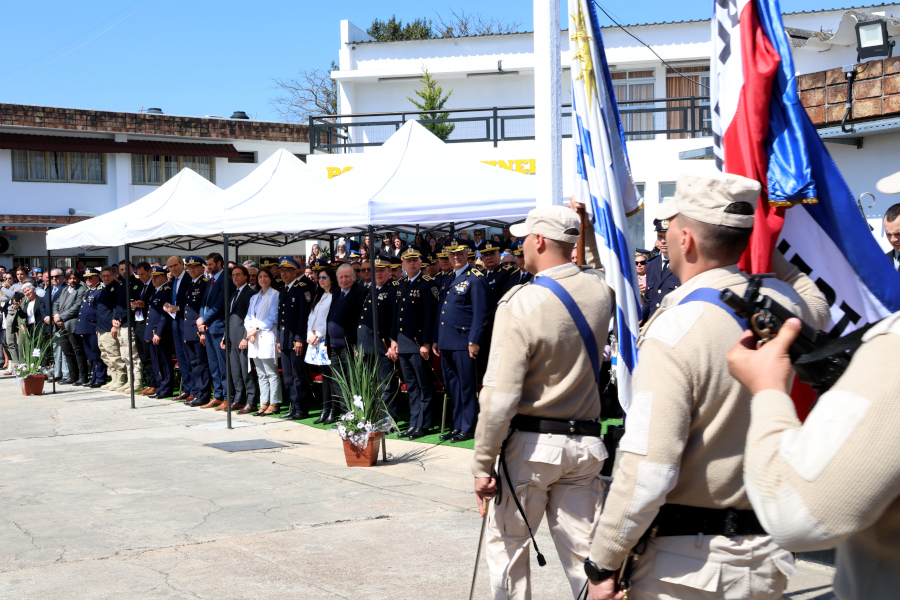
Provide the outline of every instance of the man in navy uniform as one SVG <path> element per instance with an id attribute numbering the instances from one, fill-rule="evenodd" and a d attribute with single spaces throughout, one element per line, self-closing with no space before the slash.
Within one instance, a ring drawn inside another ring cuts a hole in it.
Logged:
<path id="1" fill-rule="evenodd" d="M 400 282 L 394 313 L 391 348 L 397 356 L 408 393 L 410 408 L 410 420 L 408 430 L 397 435 L 413 440 L 425 436 L 431 427 L 431 406 L 433 395 L 432 372 L 429 364 L 436 306 L 439 292 L 437 282 L 422 270 L 421 250 L 416 245 L 408 245 L 401 250 L 403 268 L 407 274 Z"/>
<path id="2" fill-rule="evenodd" d="M 507 280 L 507 291 L 517 285 L 521 285 L 530 281 L 534 276 L 526 270 L 525 263 L 523 245 L 523 240 L 519 240 L 512 244 L 511 251 L 515 259 L 517 267 L 516 271 L 511 272 Z"/>
<path id="3" fill-rule="evenodd" d="M 201 336 L 201 341 L 205 346 L 211 379 L 212 394 L 213 398 L 200 408 L 213 408 L 224 403 L 225 394 L 226 360 L 225 351 L 220 347 L 220 343 L 224 337 L 225 323 L 224 296 L 224 285 L 234 286 L 229 277 L 225 274 L 223 257 L 218 253 L 210 253 L 206 259 L 206 268 L 209 275 L 209 279 L 200 308 L 200 316 L 196 322 Z"/>
<path id="4" fill-rule="evenodd" d="M 102 289 L 100 281 L 100 272 L 93 268 L 86 268 L 83 274 L 86 289 L 82 297 L 82 301 L 75 332 L 81 339 L 90 372 L 88 383 L 84 384 L 92 388 L 99 388 L 104 385 L 107 373 L 106 365 L 100 358 L 97 330 L 97 299 Z"/>
<path id="5" fill-rule="evenodd" d="M 193 387 L 188 397 L 184 399 L 184 403 L 193 407 L 205 406 L 209 402 L 210 386 L 210 374 L 206 351 L 202 342 L 198 324 L 202 303 L 209 280 L 204 274 L 205 262 L 198 256 L 192 255 L 185 258 L 184 264 L 188 272 L 189 280 L 181 283 L 186 288 L 183 309 L 183 331 L 188 361 L 184 368 L 191 370 L 191 379 Z"/>
<path id="6" fill-rule="evenodd" d="M 374 328 L 372 316 L 373 310 L 372 306 L 371 289 L 366 289 L 357 330 L 357 347 L 364 353 L 376 353 L 379 358 L 379 374 L 382 381 L 386 382 L 383 395 L 383 399 L 391 416 L 395 416 L 393 399 L 396 391 L 396 380 L 394 376 L 394 362 L 398 357 L 390 345 L 394 310 L 400 289 L 400 283 L 392 279 L 392 266 L 390 257 L 378 254 L 372 261 L 374 269 L 373 284 L 376 288 L 378 323 L 378 340 L 376 345 Z"/>
<path id="7" fill-rule="evenodd" d="M 440 437 L 442 441 L 460 442 L 473 438 L 477 407 L 476 358 L 479 353 L 487 315 L 487 288 L 482 274 L 471 267 L 468 262 L 470 248 L 467 241 L 455 238 L 444 246 L 453 270 L 443 290 L 443 298 L 436 315 L 437 338 L 433 344 L 433 350 L 441 359 L 444 382 L 453 405 L 453 429 Z"/>
<path id="8" fill-rule="evenodd" d="M 148 309 L 148 318 L 145 330 L 145 341 L 150 343 L 151 359 L 157 383 L 156 393 L 148 395 L 152 398 L 167 398 L 171 396 L 173 391 L 173 365 L 171 360 L 172 348 L 172 335 L 171 318 L 164 309 L 164 305 L 171 299 L 172 287 L 167 281 L 167 270 L 160 266 L 152 266 L 151 271 L 153 290 Z"/>
<path id="9" fill-rule="evenodd" d="M 645 298 L 642 307 L 642 322 L 646 323 L 659 307 L 664 297 L 673 290 L 678 288 L 680 281 L 676 275 L 669 270 L 669 259 L 666 235 L 669 225 L 668 219 L 661 220 L 655 219 L 654 223 L 657 234 L 658 246 L 660 251 L 659 255 L 648 260 L 646 268 L 647 276 Z"/>
<path id="10" fill-rule="evenodd" d="M 284 387 L 291 406 L 287 419 L 305 419 L 308 415 L 308 408 L 311 402 L 311 389 L 308 379 L 308 373 L 302 352 L 306 336 L 309 313 L 314 289 L 297 275 L 302 265 L 294 258 L 282 256 L 279 265 L 282 279 L 285 283 L 279 297 L 277 349 L 280 353 Z"/>
<path id="11" fill-rule="evenodd" d="M 393 281 L 399 281 L 403 277 L 402 260 L 400 256 L 395 256 L 391 255 L 389 258 L 391 265 L 391 276 Z"/>
<path id="12" fill-rule="evenodd" d="M 487 240 L 482 243 L 481 249 L 482 271 L 487 289 L 487 316 L 485 329 L 477 362 L 479 374 L 483 376 L 486 370 L 490 351 L 494 318 L 499 301 L 507 289 L 507 282 L 513 268 L 500 264 L 500 245 L 491 240 Z"/>
<path id="13" fill-rule="evenodd" d="M 446 250 L 444 246 L 439 246 L 435 254 L 439 270 L 438 274 L 435 278 L 438 284 L 439 290 L 439 306 L 443 301 L 443 297 L 445 290 L 445 286 L 449 286 L 450 282 L 455 276 L 448 257 Z"/>

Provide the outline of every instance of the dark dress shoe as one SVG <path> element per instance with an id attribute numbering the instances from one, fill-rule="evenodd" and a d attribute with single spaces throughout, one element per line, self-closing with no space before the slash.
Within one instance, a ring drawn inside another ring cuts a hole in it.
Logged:
<path id="1" fill-rule="evenodd" d="M 461 432 L 455 436 L 454 435 L 450 442 L 456 443 L 465 441 L 473 439 L 474 437 L 473 433 L 469 432 Z"/>
<path id="2" fill-rule="evenodd" d="M 399 439 L 403 439 L 409 436 L 410 433 L 414 431 L 414 428 L 410 428 L 409 430 L 403 431 L 397 433 L 397 438 Z"/>
<path id="3" fill-rule="evenodd" d="M 417 428 L 408 434 L 407 438 L 410 440 L 414 440 L 423 437 L 427 435 L 427 430 L 421 428 Z"/>
<path id="4" fill-rule="evenodd" d="M 75 379 L 69 378 L 65 378 L 58 382 L 61 385 L 72 385 L 77 382 L 76 381 Z"/>
<path id="5" fill-rule="evenodd" d="M 239 414 L 247 414 L 256 412 L 258 410 L 256 406 L 247 405 L 247 406 L 236 412 Z"/>
<path id="6" fill-rule="evenodd" d="M 101 387 L 106 384 L 103 382 L 92 382 L 87 386 L 90 388 L 96 389 Z"/>
<path id="7" fill-rule="evenodd" d="M 188 405 L 188 406 L 195 407 L 200 407 L 206 404 L 208 400 L 200 399 L 193 399 Z"/>
<path id="8" fill-rule="evenodd" d="M 72 386 L 84 386 L 88 385 L 89 381 L 85 378 L 80 378 L 72 384 L 74 385 Z"/>
<path id="9" fill-rule="evenodd" d="M 187 399 L 190 395 L 189 393 L 183 392 L 174 398 L 174 400 L 183 401 Z"/>
<path id="10" fill-rule="evenodd" d="M 460 430 L 453 430 L 449 432 L 439 436 L 439 441 L 447 441 L 451 440 L 456 436 L 462 433 Z"/>
<path id="11" fill-rule="evenodd" d="M 190 401 L 191 402 L 196 398 L 195 395 L 190 395 L 185 399 L 184 400 L 184 404 L 186 405 L 190 405 Z"/>

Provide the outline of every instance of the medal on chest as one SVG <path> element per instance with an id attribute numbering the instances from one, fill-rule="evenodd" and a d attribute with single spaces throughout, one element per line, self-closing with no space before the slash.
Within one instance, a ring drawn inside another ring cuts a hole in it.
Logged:
<path id="1" fill-rule="evenodd" d="M 464 280 L 455 286 L 455 288 L 458 294 L 464 294 L 467 290 L 469 286 L 470 285 L 468 280 Z"/>

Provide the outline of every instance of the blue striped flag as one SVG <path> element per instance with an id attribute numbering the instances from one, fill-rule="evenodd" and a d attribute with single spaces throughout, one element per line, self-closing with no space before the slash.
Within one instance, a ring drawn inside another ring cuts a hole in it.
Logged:
<path id="1" fill-rule="evenodd" d="M 575 163 L 575 198 L 592 212 L 599 251 L 607 282 L 615 293 L 614 323 L 618 349 L 615 365 L 620 404 L 627 413 L 632 396 L 632 374 L 637 362 L 636 340 L 639 332 L 640 298 L 634 262 L 634 250 L 628 234 L 627 216 L 642 209 L 642 202 L 632 177 L 626 149 L 625 138 L 616 103 L 595 8 L 591 0 L 572 0 L 569 29 L 572 49 L 573 136 Z"/>

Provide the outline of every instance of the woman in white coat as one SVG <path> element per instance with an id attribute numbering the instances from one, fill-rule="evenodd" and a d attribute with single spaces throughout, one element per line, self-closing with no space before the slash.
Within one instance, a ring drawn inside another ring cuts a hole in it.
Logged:
<path id="1" fill-rule="evenodd" d="M 331 386 L 331 371 L 327 348 L 325 342 L 327 326 L 327 320 L 334 292 L 339 289 L 334 270 L 326 266 L 327 262 L 323 260 L 314 265 L 318 287 L 314 297 L 308 320 L 307 347 L 305 361 L 309 364 L 319 366 L 322 378 L 322 387 L 323 409 L 315 424 L 325 423 L 330 411 L 332 401 Z"/>
<path id="2" fill-rule="evenodd" d="M 260 409 L 253 416 L 268 416 L 280 412 L 282 400 L 281 388 L 276 360 L 276 346 L 275 325 L 277 321 L 279 300 L 279 291 L 271 287 L 272 280 L 270 275 L 265 269 L 259 270 L 257 282 L 261 290 L 252 297 L 244 323 L 247 332 L 248 356 L 256 367 L 260 391 Z"/>

